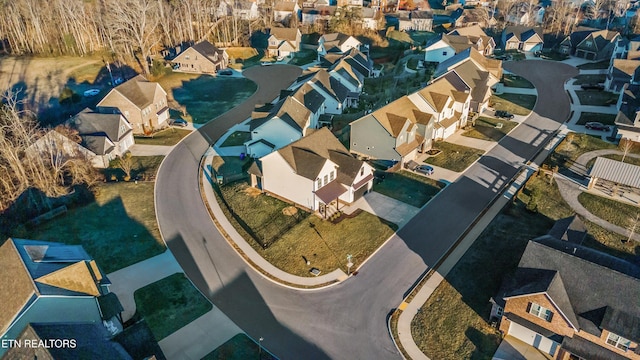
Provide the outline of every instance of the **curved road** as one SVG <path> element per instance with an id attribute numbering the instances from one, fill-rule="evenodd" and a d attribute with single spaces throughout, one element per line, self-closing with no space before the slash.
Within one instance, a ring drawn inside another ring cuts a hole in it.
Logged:
<path id="1" fill-rule="evenodd" d="M 259 91 L 244 104 L 203 127 L 180 143 L 165 159 L 159 171 L 156 186 L 156 208 L 160 229 L 165 240 L 187 275 L 205 295 L 233 321 L 254 338 L 264 337 L 263 345 L 282 359 L 392 359 L 400 357 L 387 332 L 386 319 L 391 310 L 398 305 L 416 280 L 442 257 L 475 218 L 516 172 L 524 160 L 532 157 L 546 138 L 569 116 L 569 101 L 563 89 L 564 81 L 578 74 L 575 68 L 560 63 L 541 61 L 524 61 L 505 65 L 507 69 L 532 81 L 538 90 L 539 98 L 534 114 L 467 171 L 464 176 L 441 192 L 404 227 L 369 261 L 359 269 L 359 275 L 331 288 L 313 291 L 298 291 L 276 285 L 256 273 L 234 252 L 212 223 L 200 197 L 197 177 L 199 161 L 207 146 L 233 124 L 246 119 L 255 103 L 272 99 L 295 78 L 299 70 L 285 67 L 252 68 L 244 74 L 259 84 Z M 206 342 L 206 333 L 201 340 Z"/>

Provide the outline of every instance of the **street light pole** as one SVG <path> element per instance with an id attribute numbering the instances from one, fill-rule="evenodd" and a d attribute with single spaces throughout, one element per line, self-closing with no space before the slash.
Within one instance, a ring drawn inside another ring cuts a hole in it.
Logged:
<path id="1" fill-rule="evenodd" d="M 261 344 L 264 339 L 265 338 L 261 337 L 259 339 L 259 359 L 261 359 L 261 352 L 262 348 Z"/>
<path id="2" fill-rule="evenodd" d="M 347 274 L 349 277 L 350 273 L 350 269 L 353 265 L 352 260 L 351 262 L 352 256 L 353 255 L 348 254 L 347 257 L 347 265 L 346 263 L 348 270 L 348 274 Z"/>

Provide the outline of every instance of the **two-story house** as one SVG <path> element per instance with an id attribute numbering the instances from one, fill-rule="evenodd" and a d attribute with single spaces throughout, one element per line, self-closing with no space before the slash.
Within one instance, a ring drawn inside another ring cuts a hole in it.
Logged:
<path id="1" fill-rule="evenodd" d="M 300 50 L 301 34 L 300 29 L 272 27 L 269 32 L 267 52 L 269 56 L 282 57 L 292 56 Z"/>
<path id="2" fill-rule="evenodd" d="M 440 35 L 429 40 L 424 49 L 425 55 L 424 60 L 427 62 L 440 63 L 469 48 L 475 46 L 467 36 L 441 34 Z"/>
<path id="3" fill-rule="evenodd" d="M 518 339 L 547 354 L 553 359 L 565 360 L 584 359 L 640 359 L 640 307 L 637 302 L 640 297 L 640 269 L 637 265 L 576 243 L 559 239 L 552 235 L 546 235 L 529 241 L 515 272 L 505 278 L 498 293 L 492 300 L 491 318 L 499 320 L 499 328 L 505 335 Z"/>
<path id="4" fill-rule="evenodd" d="M 372 189 L 373 181 L 373 168 L 366 163 L 355 158 L 327 128 L 321 128 L 286 146 L 261 158 L 249 169 L 252 179 L 252 185 L 261 189 L 267 193 L 312 211 L 317 211 L 325 217 L 338 210 L 341 204 L 351 204 Z"/>
<path id="5" fill-rule="evenodd" d="M 297 19 L 300 8 L 297 1 L 276 1 L 273 7 L 273 21 L 277 22 L 286 23 L 290 22 L 293 19 Z"/>
<path id="6" fill-rule="evenodd" d="M 91 111 L 88 107 L 66 122 L 70 128 L 77 130 L 82 140 L 81 145 L 96 155 L 91 159 L 94 167 L 105 168 L 109 166 L 109 162 L 119 156 L 125 154 L 134 143 L 133 130 L 131 125 L 122 114 L 107 114 Z"/>
<path id="7" fill-rule="evenodd" d="M 0 303 L 2 307 L 0 314 L 0 341 L 15 340 L 30 323 L 54 323 L 77 322 L 98 324 L 113 336 L 123 330 L 120 312 L 124 310 L 115 294 L 109 292 L 110 282 L 95 262 L 80 245 L 68 245 L 50 242 L 19 239 L 8 239 L 0 248 Z M 0 347 L 0 357 L 7 351 L 7 347 Z"/>
<path id="8" fill-rule="evenodd" d="M 449 35 L 455 35 L 464 36 L 468 38 L 469 40 L 480 53 L 486 56 L 492 56 L 496 45 L 493 37 L 487 35 L 482 28 L 478 25 L 471 25 L 473 26 L 468 26 L 454 29 L 453 31 L 449 32 Z"/>
<path id="9" fill-rule="evenodd" d="M 317 127 L 317 122 L 312 124 L 312 114 L 299 99 L 305 100 L 301 97 L 288 96 L 280 100 L 269 109 L 264 109 L 253 112 L 249 123 L 250 129 L 251 139 L 245 143 L 246 152 L 250 157 L 259 158 L 271 152 L 289 144 L 299 139 L 305 135 L 309 129 L 313 129 Z"/>
<path id="10" fill-rule="evenodd" d="M 527 52 L 541 51 L 543 47 L 544 43 L 542 31 L 542 28 L 538 27 L 516 26 L 508 26 L 502 31 L 501 40 L 502 47 L 505 51 L 510 50 L 521 50 Z"/>
<path id="11" fill-rule="evenodd" d="M 321 29 L 327 29 L 329 20 L 333 17 L 336 10 L 336 6 L 321 5 L 317 5 L 316 7 L 302 8 L 301 21 L 302 24 L 308 26 L 316 26 Z"/>
<path id="12" fill-rule="evenodd" d="M 227 68 L 229 61 L 229 57 L 225 50 L 219 49 L 206 40 L 205 40 L 186 49 L 172 60 L 174 66 L 174 70 L 184 72 L 200 73 L 205 74 L 214 74 L 219 70 Z"/>
<path id="13" fill-rule="evenodd" d="M 587 59 L 588 60 L 597 60 L 610 59 L 617 43 L 620 38 L 620 34 L 616 31 L 604 30 L 598 30 L 590 33 L 581 41 L 576 45 L 575 52 L 575 56 Z"/>
<path id="14" fill-rule="evenodd" d="M 158 83 L 148 81 L 141 74 L 112 89 L 97 105 L 96 111 L 103 113 L 119 113 L 123 115 L 131 125 L 135 134 L 149 133 L 166 125 L 166 121 L 169 117 L 169 109 L 167 103 L 167 94 Z"/>
<path id="15" fill-rule="evenodd" d="M 604 85 L 607 91 L 618 93 L 623 89 L 624 85 L 629 84 L 637 84 L 640 80 L 640 60 L 624 59 L 613 59 L 608 70 Z"/>
<path id="16" fill-rule="evenodd" d="M 404 96 L 377 110 L 358 119 L 351 123 L 350 146 L 350 151 L 355 154 L 370 159 L 387 160 L 404 164 L 414 159 L 419 151 L 425 150 L 425 137 L 431 139 L 433 130 L 432 115 L 421 111 L 408 97 Z"/>
<path id="17" fill-rule="evenodd" d="M 318 46 L 317 50 L 319 58 L 324 56 L 329 53 L 345 54 L 349 50 L 354 48 L 359 50 L 362 44 L 359 40 L 352 36 L 341 33 L 329 33 L 321 36 L 318 41 Z"/>
<path id="18" fill-rule="evenodd" d="M 618 112 L 614 122 L 616 126 L 612 135 L 615 138 L 628 139 L 636 142 L 640 142 L 640 85 L 624 84 L 617 103 Z"/>
<path id="19" fill-rule="evenodd" d="M 492 87 L 499 83 L 502 76 L 502 61 L 486 58 L 474 48 L 470 48 L 439 64 L 434 74 L 434 78 L 438 78 L 450 72 L 455 72 L 465 83 L 471 90 L 471 101 L 470 110 L 475 112 L 480 113 L 487 109 L 492 92 Z"/>

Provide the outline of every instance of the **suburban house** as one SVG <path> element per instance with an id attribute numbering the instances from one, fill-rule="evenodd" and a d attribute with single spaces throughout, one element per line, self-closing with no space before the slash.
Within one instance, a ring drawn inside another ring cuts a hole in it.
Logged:
<path id="1" fill-rule="evenodd" d="M 542 28 L 540 27 L 514 26 L 507 26 L 503 31 L 501 37 L 501 43 L 504 50 L 521 50 L 527 52 L 541 51 L 544 43 L 543 39 Z"/>
<path id="2" fill-rule="evenodd" d="M 66 136 L 55 130 L 50 130 L 45 134 L 39 138 L 25 150 L 25 155 L 31 158 L 37 157 L 47 159 L 51 159 L 55 161 L 63 160 L 79 157 L 83 157 L 91 161 L 92 165 L 97 168 L 104 168 L 108 167 L 110 158 L 97 154 Z M 113 144 L 106 139 L 105 149 L 113 149 Z"/>
<path id="3" fill-rule="evenodd" d="M 301 207 L 313 211 L 317 211 L 323 216 L 327 217 L 340 208 L 340 204 L 351 204 L 371 190 L 373 183 L 373 168 L 365 162 L 356 159 L 327 128 L 321 128 L 286 146 L 259 159 L 249 170 L 251 177 L 252 186 L 257 187 L 269 195 L 277 197 Z"/>
<path id="4" fill-rule="evenodd" d="M 312 129 L 317 127 L 317 123 L 311 123 L 312 119 L 312 113 L 296 98 L 288 95 L 269 108 L 271 104 L 264 105 L 267 107 L 260 108 L 253 112 L 249 123 L 251 136 L 251 140 L 245 142 L 246 152 L 250 157 L 257 158 L 261 157 L 290 143 L 299 139 L 305 135 L 310 128 Z"/>
<path id="5" fill-rule="evenodd" d="M 432 116 L 433 124 L 433 130 L 426 147 L 429 148 L 431 139 L 444 139 L 450 136 L 457 130 L 465 126 L 467 122 L 468 115 L 472 101 L 472 95 L 475 90 L 467 84 L 458 72 L 452 71 L 437 79 L 424 88 L 408 96 L 412 103 L 416 105 L 420 111 L 424 112 Z M 430 134 L 423 134 L 426 136 Z"/>
<path id="6" fill-rule="evenodd" d="M 327 29 L 329 21 L 334 14 L 336 10 L 336 6 L 327 6 L 323 5 L 309 8 L 302 8 L 301 22 L 303 25 L 312 26 L 317 26 L 321 29 Z"/>
<path id="7" fill-rule="evenodd" d="M 339 81 L 335 73 L 333 75 L 325 69 L 319 69 L 321 70 L 301 76 L 296 81 L 290 88 L 292 90 L 298 90 L 305 84 L 318 93 L 324 98 L 323 107 L 323 113 L 332 114 L 342 114 L 343 110 L 358 101 L 359 93 L 354 93 Z"/>
<path id="8" fill-rule="evenodd" d="M 258 5 L 255 1 L 240 0 L 236 0 L 232 2 L 230 1 L 221 1 L 217 9 L 217 17 L 230 16 L 234 16 L 239 19 L 246 20 L 253 20 L 257 19 L 260 15 Z"/>
<path id="9" fill-rule="evenodd" d="M 474 44 L 476 49 L 485 56 L 489 56 L 493 54 L 496 44 L 493 37 L 487 35 L 479 25 L 473 25 L 469 26 L 458 28 L 450 32 L 449 35 L 455 35 L 464 36 L 468 38 L 472 44 Z"/>
<path id="10" fill-rule="evenodd" d="M 320 58 L 321 57 L 329 53 L 345 54 L 349 50 L 353 48 L 359 49 L 362 44 L 359 40 L 352 36 L 340 33 L 331 33 L 329 34 L 325 34 L 320 37 L 318 41 L 318 47 L 317 51 Z"/>
<path id="11" fill-rule="evenodd" d="M 340 7 L 363 7 L 363 0 L 337 0 L 337 6 Z"/>
<path id="12" fill-rule="evenodd" d="M 96 110 L 102 113 L 119 113 L 123 115 L 132 126 L 134 134 L 149 133 L 156 129 L 164 127 L 169 116 L 169 109 L 167 103 L 167 94 L 158 83 L 148 81 L 141 74 L 112 89 L 97 105 Z"/>
<path id="13" fill-rule="evenodd" d="M 499 323 L 499 328 L 505 335 L 516 338 L 549 355 L 554 359 L 568 360 L 577 359 L 640 359 L 640 308 L 637 303 L 640 298 L 640 266 L 574 242 L 560 239 L 553 235 L 545 235 L 529 242 L 514 273 L 504 279 L 498 294 L 492 300 L 491 319 Z"/>
<path id="14" fill-rule="evenodd" d="M 128 151 L 130 147 L 134 144 L 133 129 L 130 123 L 126 120 L 122 114 L 106 114 L 92 111 L 87 108 L 65 122 L 69 127 L 76 130 L 82 139 L 81 145 L 96 155 L 91 157 L 94 167 L 104 168 L 109 166 L 109 162 L 119 156 L 121 156 Z"/>
<path id="15" fill-rule="evenodd" d="M 558 51 L 563 54 L 570 55 L 575 54 L 576 46 L 580 43 L 589 35 L 600 30 L 595 28 L 579 26 L 570 34 L 563 39 L 558 46 Z"/>
<path id="16" fill-rule="evenodd" d="M 605 30 L 598 30 L 600 31 L 595 31 L 589 34 L 580 42 L 576 45 L 575 52 L 575 56 L 587 59 L 588 60 L 599 60 L 610 59 L 620 37 L 619 33 L 615 31 Z"/>
<path id="17" fill-rule="evenodd" d="M 474 46 L 469 37 L 465 36 L 444 34 L 440 34 L 440 35 L 429 40 L 426 45 L 424 50 L 425 52 L 425 62 L 429 62 L 440 63 L 469 48 Z"/>
<path id="18" fill-rule="evenodd" d="M 205 40 L 186 49 L 172 60 L 174 66 L 174 70 L 184 72 L 189 72 L 205 74 L 214 74 L 219 70 L 227 68 L 229 61 L 229 57 L 225 50 L 216 48 L 216 47 L 206 40 Z"/>
<path id="19" fill-rule="evenodd" d="M 459 18 L 455 22 L 455 28 L 462 28 L 470 26 L 479 26 L 485 28 L 494 26 L 497 22 L 494 17 L 491 17 L 488 12 L 488 9 L 484 7 L 478 7 L 474 8 L 464 8 Z"/>
<path id="20" fill-rule="evenodd" d="M 434 74 L 434 78 L 438 78 L 450 72 L 455 72 L 458 77 L 462 79 L 471 90 L 471 96 L 470 111 L 480 113 L 487 109 L 492 92 L 491 88 L 501 81 L 502 75 L 502 63 L 500 60 L 488 59 L 481 54 L 474 48 L 470 48 L 439 64 Z"/>
<path id="21" fill-rule="evenodd" d="M 640 142 L 640 85 L 625 84 L 622 89 L 617 105 L 618 111 L 614 122 L 616 126 L 612 135 L 614 137 L 618 137 L 625 138 L 636 142 Z"/>
<path id="22" fill-rule="evenodd" d="M 604 86 L 609 91 L 617 93 L 623 89 L 624 85 L 630 83 L 634 84 L 640 81 L 640 60 L 620 59 L 613 59 L 609 67 Z"/>
<path id="23" fill-rule="evenodd" d="M 275 27 L 270 29 L 268 40 L 268 46 L 267 51 L 269 56 L 274 56 L 284 57 L 293 55 L 300 50 L 301 34 L 300 29 L 284 28 Z"/>
<path id="24" fill-rule="evenodd" d="M 273 7 L 273 21 L 278 22 L 287 23 L 293 19 L 296 19 L 300 10 L 300 8 L 297 1 L 276 1 Z"/>
<path id="25" fill-rule="evenodd" d="M 0 313 L 0 340 L 17 339 L 26 327 L 31 323 L 65 323 L 76 322 L 97 324 L 113 336 L 122 331 L 121 313 L 123 309 L 115 294 L 109 292 L 110 282 L 95 262 L 80 245 L 69 245 L 50 242 L 19 239 L 8 239 L 0 248 L 0 301 L 3 309 Z M 0 357 L 8 348 L 0 347 Z"/>
<path id="26" fill-rule="evenodd" d="M 425 138 L 431 140 L 433 127 L 432 115 L 421 111 L 406 95 L 387 105 L 358 119 L 351 123 L 350 146 L 350 151 L 355 154 L 368 159 L 385 160 L 396 162 L 403 164 L 415 159 L 417 153 L 426 150 L 425 143 Z"/>
<path id="27" fill-rule="evenodd" d="M 362 8 L 362 25 L 364 29 L 377 30 L 382 26 L 383 13 L 382 12 L 373 8 Z"/>
<path id="28" fill-rule="evenodd" d="M 302 4 L 302 9 L 309 8 L 314 8 L 322 6 L 327 6 L 331 5 L 329 0 L 304 0 Z"/>
<path id="29" fill-rule="evenodd" d="M 399 20 L 398 29 L 401 31 L 432 31 L 433 23 L 433 12 L 431 11 L 411 10 L 413 11 L 397 11 L 398 19 Z"/>

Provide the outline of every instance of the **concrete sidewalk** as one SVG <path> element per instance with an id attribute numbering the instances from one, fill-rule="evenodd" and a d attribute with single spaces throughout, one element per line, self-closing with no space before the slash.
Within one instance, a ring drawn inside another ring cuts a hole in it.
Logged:
<path id="1" fill-rule="evenodd" d="M 201 359 L 237 334 L 244 332 L 225 315 L 218 309 L 214 306 L 212 310 L 205 314 L 158 342 L 159 345 L 167 359 L 180 359 L 197 360 Z"/>
<path id="2" fill-rule="evenodd" d="M 110 291 L 116 294 L 123 306 L 124 310 L 122 314 L 124 322 L 128 320 L 136 313 L 136 307 L 134 299 L 134 292 L 140 288 L 176 273 L 183 271 L 169 250 L 166 250 L 164 253 L 111 273 L 107 275 L 111 282 Z"/>
<path id="3" fill-rule="evenodd" d="M 215 193 L 212 187 L 212 173 L 209 165 L 203 170 L 203 189 L 204 195 L 203 200 L 212 213 L 217 223 L 227 235 L 227 240 L 233 242 L 243 253 L 243 258 L 248 259 L 250 266 L 259 268 L 263 271 L 255 270 L 261 275 L 272 282 L 285 286 L 290 286 L 285 283 L 302 286 L 313 287 L 318 287 L 324 284 L 335 283 L 345 280 L 349 277 L 342 270 L 337 269 L 330 273 L 314 277 L 303 277 L 290 274 L 274 266 L 257 253 L 236 230 L 222 211 L 215 197 Z M 210 149 L 207 153 L 203 164 L 210 164 L 212 159 L 216 154 L 214 150 Z M 271 276 L 266 276 L 263 272 L 267 273 Z"/>
<path id="4" fill-rule="evenodd" d="M 174 146 L 153 145 L 149 145 L 133 144 L 129 149 L 133 156 L 155 156 L 160 155 L 165 156 L 173 150 Z"/>

